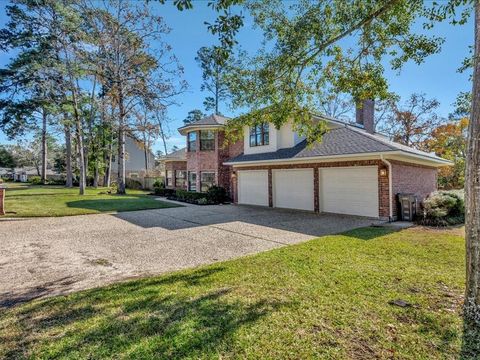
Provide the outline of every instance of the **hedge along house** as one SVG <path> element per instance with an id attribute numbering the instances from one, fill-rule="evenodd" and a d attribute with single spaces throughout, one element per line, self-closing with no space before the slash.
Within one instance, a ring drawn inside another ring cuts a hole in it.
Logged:
<path id="1" fill-rule="evenodd" d="M 187 187 L 187 169 L 186 148 L 183 148 L 166 155 L 162 160 L 164 162 L 165 174 L 165 188 L 186 189 Z"/>
<path id="2" fill-rule="evenodd" d="M 437 188 L 437 169 L 451 163 L 434 155 L 393 142 L 384 136 L 374 131 L 374 101 L 366 101 L 361 108 L 357 109 L 356 124 L 348 124 L 334 119 L 321 116 L 312 116 L 317 120 L 326 120 L 329 129 L 320 142 L 307 146 L 306 140 L 292 129 L 292 124 L 288 123 L 278 129 L 269 124 L 263 124 L 250 128 L 244 127 L 243 153 L 233 157 L 222 164 L 231 167 L 231 192 L 236 203 L 254 205 L 363 216 L 393 220 L 397 218 L 397 208 L 396 193 L 414 193 L 420 201 Z"/>
<path id="3" fill-rule="evenodd" d="M 202 119 L 184 126 L 178 129 L 180 133 L 185 136 L 187 140 L 186 155 L 187 187 L 189 191 L 205 192 L 213 185 L 217 185 L 225 188 L 228 192 L 232 192 L 231 184 L 232 167 L 224 164 L 228 159 L 233 158 L 243 153 L 243 141 L 239 141 L 226 147 L 224 129 L 228 118 L 218 115 L 211 115 Z"/>

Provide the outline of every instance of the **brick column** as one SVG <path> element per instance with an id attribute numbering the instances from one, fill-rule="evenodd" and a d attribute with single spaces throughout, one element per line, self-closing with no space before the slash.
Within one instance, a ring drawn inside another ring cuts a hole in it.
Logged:
<path id="1" fill-rule="evenodd" d="M 313 169 L 314 173 L 314 211 L 317 213 L 319 213 L 319 169 L 318 167 L 314 167 Z"/>
<path id="2" fill-rule="evenodd" d="M 272 178 L 272 168 L 268 169 L 268 197 L 269 207 L 273 207 L 273 195 Z"/>
<path id="3" fill-rule="evenodd" d="M 236 204 L 238 203 L 238 192 L 237 188 L 238 184 L 237 178 L 237 174 L 235 170 L 232 171 L 231 180 L 231 186 L 230 184 L 231 191 L 230 189 L 233 202 Z"/>
<path id="4" fill-rule="evenodd" d="M 0 189 L 0 215 L 5 215 L 4 201 L 5 193 L 5 189 L 1 188 Z"/>

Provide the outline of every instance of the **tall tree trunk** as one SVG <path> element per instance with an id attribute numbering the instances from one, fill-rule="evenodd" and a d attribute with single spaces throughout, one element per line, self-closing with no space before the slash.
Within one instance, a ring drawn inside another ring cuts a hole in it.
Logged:
<path id="1" fill-rule="evenodd" d="M 41 177 L 42 183 L 46 183 L 47 177 L 47 122 L 47 114 L 45 110 L 43 108 L 42 113 L 42 122 L 41 143 Z"/>
<path id="2" fill-rule="evenodd" d="M 472 108 L 468 131 L 465 181 L 466 239 L 466 266 L 467 274 L 465 301 L 465 313 L 468 321 L 472 321 L 480 330 L 480 0 L 475 1 L 475 41 L 474 64 L 473 86 L 472 95 Z"/>
<path id="3" fill-rule="evenodd" d="M 112 160 L 113 148 L 113 144 L 111 143 L 107 146 L 109 146 L 108 152 L 105 161 L 106 159 L 106 166 L 104 178 L 104 186 L 109 187 L 110 187 L 111 181 L 111 170 Z"/>
<path id="4" fill-rule="evenodd" d="M 96 188 L 98 187 L 99 177 L 99 173 L 98 162 L 99 161 L 95 160 L 94 165 L 94 170 L 93 183 L 93 187 Z"/>
<path id="5" fill-rule="evenodd" d="M 165 156 L 167 154 L 167 150 L 166 137 L 161 119 L 157 111 L 156 115 L 157 121 L 159 126 L 160 134 L 162 141 L 162 143 L 164 148 L 164 152 Z"/>
<path id="6" fill-rule="evenodd" d="M 84 148 L 82 132 L 82 127 L 80 118 L 77 113 L 76 118 L 76 136 L 78 149 L 79 177 L 79 194 L 84 196 L 86 187 L 86 176 L 85 161 Z"/>
<path id="7" fill-rule="evenodd" d="M 118 102 L 119 110 L 119 118 L 118 141 L 118 160 L 117 193 L 120 194 L 126 194 L 126 180 L 125 157 L 125 116 L 123 100 L 123 95 L 120 90 L 119 97 L 119 104 Z"/>
<path id="8" fill-rule="evenodd" d="M 73 182 L 72 161 L 72 154 L 71 133 L 70 126 L 66 124 L 65 126 L 64 124 L 65 139 L 66 151 L 66 187 L 69 188 L 73 187 Z M 64 115 L 64 119 L 66 120 L 66 115 Z"/>
<path id="9" fill-rule="evenodd" d="M 85 151 L 83 141 L 83 130 L 82 123 L 78 109 L 78 103 L 76 94 L 76 90 L 73 84 L 75 83 L 71 79 L 72 89 L 72 97 L 76 131 L 75 131 L 77 143 L 78 151 L 79 175 L 79 194 L 84 196 L 86 187 L 86 180 L 85 157 Z"/>

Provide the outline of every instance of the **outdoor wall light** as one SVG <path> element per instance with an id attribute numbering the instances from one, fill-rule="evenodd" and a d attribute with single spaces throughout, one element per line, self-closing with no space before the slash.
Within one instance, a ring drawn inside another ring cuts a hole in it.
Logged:
<path id="1" fill-rule="evenodd" d="M 380 176 L 386 176 L 387 174 L 387 170 L 385 169 L 380 169 Z"/>

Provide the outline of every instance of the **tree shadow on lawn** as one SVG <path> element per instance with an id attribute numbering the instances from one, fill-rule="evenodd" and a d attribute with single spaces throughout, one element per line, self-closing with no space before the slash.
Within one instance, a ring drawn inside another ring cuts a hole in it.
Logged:
<path id="1" fill-rule="evenodd" d="M 0 341 L 10 344 L 6 358 L 13 359 L 29 356 L 70 357 L 81 358 L 122 357 L 168 359 L 174 358 L 211 356 L 232 350 L 232 336 L 241 327 L 253 323 L 270 313 L 278 310 L 283 303 L 270 299 L 247 300 L 243 301 L 233 295 L 235 288 L 210 286 L 211 277 L 223 271 L 223 267 L 215 267 L 184 274 L 179 274 L 125 283 L 45 300 L 17 309 L 15 326 L 23 330 L 15 335 L 5 335 Z"/>
<path id="2" fill-rule="evenodd" d="M 353 238 L 361 240 L 373 240 L 377 238 L 381 237 L 397 232 L 401 231 L 403 229 L 398 228 L 378 226 L 371 226 L 369 227 L 364 227 L 348 231 L 342 234 L 344 235 Z"/>
<path id="3" fill-rule="evenodd" d="M 107 195 L 113 198 L 101 199 L 79 200 L 66 202 L 67 207 L 74 208 L 94 210 L 104 212 L 126 211 L 135 210 L 142 210 L 175 207 L 179 207 L 180 205 L 158 201 L 148 195 L 127 195 L 127 198 L 123 195 Z"/>

